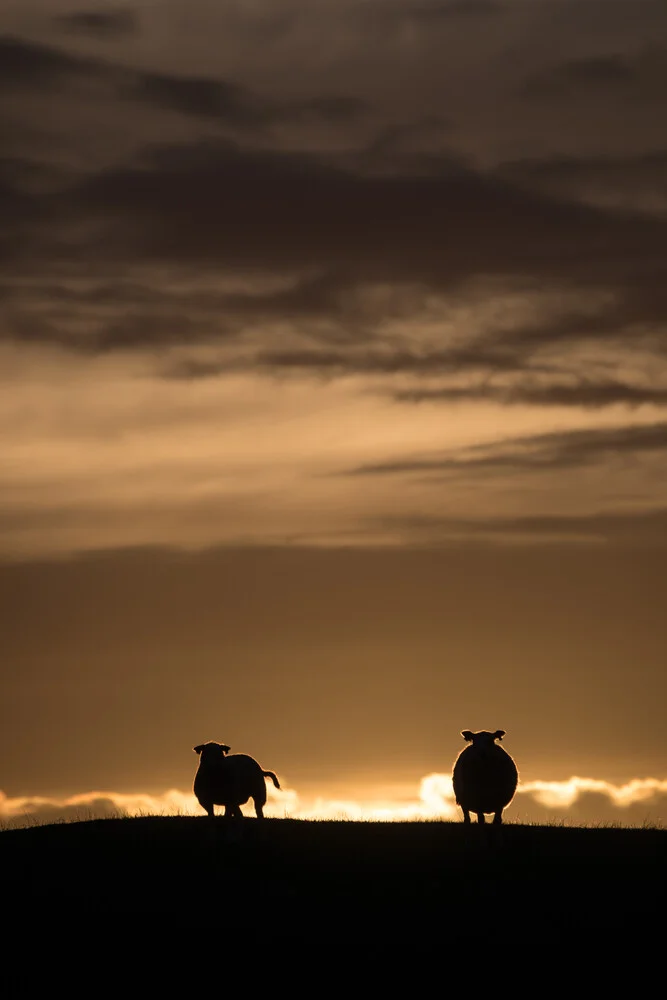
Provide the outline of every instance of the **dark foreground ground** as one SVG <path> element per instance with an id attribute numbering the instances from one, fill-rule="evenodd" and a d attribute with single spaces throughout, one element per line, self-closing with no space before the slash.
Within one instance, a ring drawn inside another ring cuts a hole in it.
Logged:
<path id="1" fill-rule="evenodd" d="M 448 977 L 455 957 L 472 950 L 468 973 L 493 986 L 478 961 L 488 945 L 507 949 L 508 971 L 520 958 L 546 962 L 558 975 L 577 949 L 606 971 L 641 957 L 643 970 L 657 947 L 664 954 L 667 905 L 667 831 L 646 829 L 537 827 L 508 824 L 500 829 L 448 823 L 369 823 L 247 819 L 231 831 L 223 819 L 147 817 L 46 826 L 0 833 L 0 884 L 4 912 L 25 935 L 65 935 L 72 943 L 91 933 L 123 953 L 133 943 L 162 968 L 178 938 L 196 941 L 204 975 L 247 947 L 252 940 L 256 963 L 274 972 L 320 949 L 338 963 L 356 949 L 386 977 L 404 963 Z"/>

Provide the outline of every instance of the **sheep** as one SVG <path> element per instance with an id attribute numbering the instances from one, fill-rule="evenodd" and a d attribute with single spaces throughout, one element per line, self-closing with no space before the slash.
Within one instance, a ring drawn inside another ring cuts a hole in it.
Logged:
<path id="1" fill-rule="evenodd" d="M 501 740 L 505 734 L 501 729 L 493 733 L 483 731 L 475 733 L 467 730 L 460 734 L 472 745 L 463 749 L 456 759 L 453 770 L 453 785 L 456 801 L 463 811 L 464 823 L 470 823 L 470 812 L 476 812 L 479 824 L 485 824 L 484 813 L 494 813 L 493 824 L 502 824 L 502 811 L 512 800 L 518 784 L 518 771 L 513 758 L 494 741 Z"/>
<path id="2" fill-rule="evenodd" d="M 199 766 L 195 776 L 193 789 L 196 797 L 209 816 L 214 817 L 214 805 L 224 805 L 226 818 L 242 818 L 243 814 L 239 806 L 253 798 L 257 819 L 263 819 L 263 810 L 267 797 L 265 778 L 270 777 L 275 787 L 280 789 L 280 784 L 274 772 L 263 770 L 257 761 L 249 755 L 237 754 L 229 755 L 230 746 L 211 741 L 194 747 L 194 751 L 200 756 Z"/>

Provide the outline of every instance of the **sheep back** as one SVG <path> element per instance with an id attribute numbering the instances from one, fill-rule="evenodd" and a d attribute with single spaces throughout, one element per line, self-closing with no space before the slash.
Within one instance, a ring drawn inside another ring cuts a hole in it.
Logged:
<path id="1" fill-rule="evenodd" d="M 502 811 L 511 801 L 515 794 L 518 782 L 518 771 L 513 758 L 500 746 L 494 744 L 481 749 L 471 745 L 463 749 L 456 760 L 453 771 L 453 786 L 457 804 L 473 813 L 496 813 Z"/>
<path id="2" fill-rule="evenodd" d="M 207 803 L 218 805 L 239 806 L 247 802 L 250 797 L 256 797 L 266 802 L 266 790 L 264 774 L 258 762 L 247 754 L 231 754 L 212 761 L 201 759 L 194 781 L 194 793 L 201 804 Z"/>

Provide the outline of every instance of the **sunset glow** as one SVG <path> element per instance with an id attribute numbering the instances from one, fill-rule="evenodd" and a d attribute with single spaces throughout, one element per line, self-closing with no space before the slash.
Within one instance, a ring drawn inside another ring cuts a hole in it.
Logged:
<path id="1" fill-rule="evenodd" d="M 621 786 L 589 778 L 573 777 L 565 781 L 531 782 L 520 785 L 514 802 L 507 813 L 506 822 L 594 824 L 598 823 L 595 804 L 578 813 L 574 820 L 570 807 L 585 800 L 587 793 L 594 793 L 603 797 L 608 808 L 607 824 L 663 826 L 667 817 L 667 780 L 636 779 Z M 451 776 L 435 773 L 423 777 L 416 792 L 405 787 L 405 798 L 395 800 L 367 797 L 372 789 L 358 790 L 362 794 L 346 799 L 319 797 L 312 799 L 301 798 L 295 789 L 284 787 L 278 793 L 269 784 L 266 817 L 312 820 L 388 821 L 393 822 L 436 820 L 460 821 L 461 815 L 454 800 Z M 42 823 L 128 816 L 203 816 L 202 810 L 192 793 L 172 789 L 159 795 L 92 792 L 59 799 L 51 797 L 10 797 L 0 794 L 0 825 L 5 829 Z M 243 810 L 249 817 L 253 815 L 251 803 Z"/>

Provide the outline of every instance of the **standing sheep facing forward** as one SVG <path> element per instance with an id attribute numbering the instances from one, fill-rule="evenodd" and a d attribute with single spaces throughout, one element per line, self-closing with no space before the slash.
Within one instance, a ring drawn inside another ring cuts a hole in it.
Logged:
<path id="1" fill-rule="evenodd" d="M 453 772 L 453 785 L 457 804 L 461 806 L 465 823 L 470 823 L 470 812 L 476 813 L 480 824 L 485 823 L 484 814 L 494 813 L 494 824 L 502 824 L 502 811 L 512 800 L 518 784 L 518 772 L 514 760 L 504 749 L 496 744 L 506 733 L 499 729 L 496 733 L 463 731 L 461 735 L 472 744 L 462 750 L 455 762 Z"/>
<path id="2" fill-rule="evenodd" d="M 241 754 L 227 755 L 231 747 L 214 742 L 208 742 L 193 748 L 200 757 L 199 766 L 194 779 L 194 794 L 209 816 L 214 817 L 214 805 L 224 805 L 226 818 L 243 818 L 240 806 L 252 798 L 258 820 L 263 818 L 263 810 L 267 797 L 265 778 L 269 776 L 277 789 L 281 787 L 274 772 L 263 770 L 257 761 L 249 755 Z"/>

